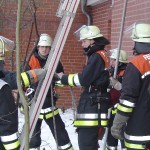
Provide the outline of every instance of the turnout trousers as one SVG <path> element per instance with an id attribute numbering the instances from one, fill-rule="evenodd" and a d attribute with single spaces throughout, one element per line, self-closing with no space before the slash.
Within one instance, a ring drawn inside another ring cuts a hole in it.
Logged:
<path id="1" fill-rule="evenodd" d="M 89 128 L 78 128 L 78 142 L 80 149 L 81 150 L 98 150 L 97 142 L 98 140 L 98 127 L 91 127 Z"/>
<path id="2" fill-rule="evenodd" d="M 98 150 L 98 135 L 99 127 L 103 127 L 107 126 L 107 114 L 108 110 L 107 107 L 108 103 L 107 101 L 105 102 L 102 101 L 100 105 L 101 105 L 99 112 L 100 111 L 98 114 L 97 92 L 90 93 L 85 91 L 81 94 L 81 95 L 79 103 L 77 110 L 77 115 L 76 119 L 74 123 L 74 126 L 77 127 L 78 135 L 78 142 L 80 150 Z M 99 117 L 98 115 L 99 113 Z M 100 122 L 100 126 L 99 124 Z"/>
<path id="3" fill-rule="evenodd" d="M 59 114 L 59 111 L 58 114 L 55 114 L 55 118 L 56 130 L 57 134 L 58 146 L 59 150 L 73 150 L 72 145 L 69 138 L 68 134 L 65 128 L 65 125 L 61 118 Z M 41 143 L 41 125 L 43 120 L 44 119 L 46 123 L 49 127 L 52 133 L 54 138 L 55 138 L 54 126 L 53 121 L 53 117 L 51 116 L 50 118 L 46 118 L 46 116 L 45 114 L 43 119 L 39 119 L 38 120 L 34 130 L 32 137 L 30 141 L 30 148 L 36 148 L 40 147 Z M 54 112 L 54 113 L 58 111 L 58 110 L 57 108 Z"/>

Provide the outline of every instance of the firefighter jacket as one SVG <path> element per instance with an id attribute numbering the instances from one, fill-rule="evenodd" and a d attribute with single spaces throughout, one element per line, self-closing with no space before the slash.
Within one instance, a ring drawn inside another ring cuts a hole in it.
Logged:
<path id="1" fill-rule="evenodd" d="M 125 116 L 129 117 L 129 118 L 125 132 L 125 144 L 127 148 L 136 149 L 140 150 L 141 149 L 145 149 L 146 145 L 150 144 L 150 97 L 147 90 L 149 85 L 150 79 L 150 53 L 146 54 L 140 54 L 136 56 L 131 61 L 128 65 L 125 72 L 124 77 L 122 84 L 122 91 L 120 99 L 120 102 L 117 108 L 118 113 Z"/>
<path id="2" fill-rule="evenodd" d="M 12 94 L 11 89 L 7 83 L 4 80 L 0 79 L 0 98 L 1 96 L 0 103 L 0 141 L 5 149 L 9 150 L 14 149 L 18 150 L 20 146 L 20 144 L 18 138 L 18 110 L 16 104 L 15 106 L 15 101 Z M 1 146 L 0 149 L 2 149 Z"/>
<path id="3" fill-rule="evenodd" d="M 74 126 L 79 127 L 93 127 L 98 126 L 100 120 L 100 126 L 107 126 L 107 117 L 108 105 L 107 100 L 103 101 L 101 101 L 101 108 L 99 114 L 98 113 L 98 97 L 104 95 L 107 97 L 107 87 L 109 83 L 109 74 L 107 68 L 109 64 L 108 65 L 108 60 L 104 50 L 101 50 L 96 47 L 98 49 L 95 49 L 93 53 L 89 56 L 87 64 L 83 69 L 81 73 L 71 74 L 67 75 L 63 75 L 61 80 L 62 84 L 68 85 L 70 86 L 83 87 L 83 91 L 80 97 L 79 103 L 78 105 L 76 119 L 74 122 Z M 101 95 L 98 94 L 101 93 Z"/>
<path id="4" fill-rule="evenodd" d="M 59 113 L 57 108 L 56 107 L 52 108 L 51 94 L 51 90 L 48 91 L 48 92 L 44 103 L 39 117 L 41 119 L 43 119 L 44 115 L 44 114 L 48 114 L 45 116 L 47 119 L 51 116 L 52 118 L 52 111 L 54 110 L 55 115 L 57 115 Z M 38 51 L 37 49 L 31 57 L 27 66 L 26 70 L 41 68 L 43 68 L 47 60 L 48 59 L 44 59 L 39 56 Z M 56 73 L 64 72 L 63 67 L 60 61 L 56 70 Z M 35 86 L 30 86 L 36 90 L 38 83 L 36 84 L 33 85 Z M 53 99 L 54 97 L 54 104 L 55 106 L 56 102 L 57 99 L 54 95 Z M 55 79 L 53 78 L 52 82 L 52 86 L 54 87 Z"/>

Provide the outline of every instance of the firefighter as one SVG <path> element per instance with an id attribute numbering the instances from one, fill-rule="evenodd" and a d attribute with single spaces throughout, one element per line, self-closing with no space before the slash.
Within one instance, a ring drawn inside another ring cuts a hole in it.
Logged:
<path id="1" fill-rule="evenodd" d="M 118 139 L 124 139 L 125 141 L 125 145 L 127 148 L 127 150 L 135 150 L 133 149 L 143 150 L 150 149 L 150 97 L 147 89 L 148 89 L 149 84 L 150 80 L 150 24 L 144 23 L 135 23 L 133 26 L 131 39 L 135 42 L 134 47 L 134 51 L 135 57 L 131 60 L 126 69 L 123 80 L 122 85 L 122 89 L 120 99 L 120 101 L 117 108 L 117 113 L 115 117 L 111 131 L 113 136 Z"/>
<path id="2" fill-rule="evenodd" d="M 110 79 L 110 95 L 111 99 L 110 104 L 111 108 L 111 112 L 109 120 L 108 131 L 107 142 L 106 146 L 106 150 L 117 150 L 118 143 L 118 139 L 116 139 L 111 135 L 111 131 L 110 131 L 116 112 L 117 108 L 117 104 L 119 101 L 120 94 L 122 86 L 121 85 L 124 73 L 128 62 L 127 58 L 127 54 L 126 51 L 122 50 L 120 50 L 119 62 L 117 71 L 117 75 L 116 79 L 113 78 L 115 65 L 116 64 L 117 54 L 117 49 L 114 49 L 110 57 L 110 75 L 111 76 Z M 122 150 L 126 150 L 126 149 L 124 145 L 124 141 L 121 141 L 121 144 Z"/>
<path id="3" fill-rule="evenodd" d="M 0 98 L 1 96 L 0 103 L 0 150 L 19 150 L 20 146 L 20 143 L 18 139 L 18 111 L 17 106 L 15 103 L 14 96 L 13 98 L 12 91 L 12 87 L 16 89 L 17 88 L 16 77 L 16 73 L 10 72 L 4 70 L 4 61 L 6 53 L 7 52 L 12 51 L 13 48 L 11 46 L 13 45 L 13 41 L 11 41 L 8 39 L 1 36 L 0 37 Z M 22 85 L 27 85 L 28 87 L 30 82 L 31 84 L 34 80 L 35 82 L 34 78 L 30 72 L 30 71 L 26 72 L 23 72 L 21 75 L 22 81 Z M 43 72 L 41 76 L 36 76 L 36 79 L 40 79 L 43 75 L 44 71 L 41 72 Z M 40 73 L 40 70 L 35 70 L 35 75 Z M 34 71 L 33 69 L 32 72 Z M 13 78 L 13 83 L 12 81 Z"/>
<path id="4" fill-rule="evenodd" d="M 43 120 L 46 122 L 50 129 L 55 139 L 55 134 L 53 120 L 53 111 L 55 115 L 56 133 L 57 133 L 58 147 L 61 150 L 73 150 L 72 144 L 71 143 L 67 132 L 65 128 L 65 125 L 60 116 L 58 109 L 55 105 L 56 105 L 56 101 L 58 100 L 61 88 L 54 84 L 54 83 L 56 79 L 53 78 L 52 83 L 53 90 L 53 93 L 54 107 L 52 107 L 52 98 L 51 93 L 52 95 L 50 88 L 42 108 L 36 125 L 30 143 L 30 149 L 39 148 L 41 144 L 41 136 L 40 138 L 41 132 L 41 125 Z M 37 49 L 34 52 L 30 59 L 26 68 L 26 70 L 34 69 L 39 68 L 43 68 L 46 63 L 51 47 L 52 43 L 52 39 L 49 35 L 44 33 L 40 35 L 39 41 L 37 45 Z M 59 73 L 64 71 L 63 68 L 62 63 L 61 65 L 60 61 L 57 67 L 56 72 Z M 33 86 L 30 87 L 36 90 L 37 86 L 37 84 Z M 57 90 L 59 88 L 59 92 L 55 89 L 56 87 L 57 86 Z"/>
<path id="5" fill-rule="evenodd" d="M 109 61 L 107 55 L 106 57 L 106 53 L 105 46 L 109 44 L 109 41 L 101 34 L 100 29 L 96 26 L 92 25 L 94 26 L 84 26 L 79 29 L 74 33 L 79 36 L 81 43 L 82 41 L 82 46 L 84 50 L 84 52 L 88 58 L 87 64 L 83 69 L 81 73 L 71 74 L 66 75 L 60 74 L 58 74 L 61 80 L 61 84 L 72 86 L 83 87 L 83 91 L 80 97 L 79 103 L 77 109 L 77 113 L 76 118 L 74 122 L 74 126 L 77 127 L 79 149 L 82 150 L 97 150 L 98 131 L 99 127 L 106 127 L 108 119 L 107 121 L 108 104 L 107 87 L 109 84 L 109 73 L 107 69 L 109 65 Z"/>

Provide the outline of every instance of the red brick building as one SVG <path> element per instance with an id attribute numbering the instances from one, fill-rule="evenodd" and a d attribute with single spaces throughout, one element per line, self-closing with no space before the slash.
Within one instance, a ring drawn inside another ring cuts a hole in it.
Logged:
<path id="1" fill-rule="evenodd" d="M 122 17 L 125 0 L 87 0 L 87 4 L 88 12 L 92 16 L 93 24 L 98 26 L 101 30 L 102 34 L 110 40 L 111 44 L 106 48 L 109 50 L 118 47 Z M 65 73 L 73 73 L 80 72 L 83 67 L 85 62 L 85 58 L 83 55 L 83 51 L 80 45 L 80 42 L 77 42 L 73 36 L 73 32 L 75 31 L 84 24 L 87 24 L 87 18 L 82 12 L 79 6 L 76 16 L 73 23 L 62 54 L 61 60 L 64 66 Z M 39 34 L 44 33 L 48 33 L 54 38 L 60 22 L 60 18 L 56 18 L 56 14 L 60 0 L 35 0 L 36 12 L 36 19 L 38 32 Z M 29 48 L 29 52 L 32 49 L 37 38 L 36 33 L 35 27 L 33 25 L 33 30 L 31 30 L 32 25 L 34 5 L 31 2 L 30 7 L 26 1 L 23 1 L 21 19 L 22 19 L 21 26 L 21 34 L 20 38 L 21 46 L 20 51 L 21 57 L 21 61 L 24 61 L 25 53 L 27 48 L 30 35 L 32 32 Z M 4 36 L 10 39 L 15 41 L 16 24 L 17 4 L 17 0 L 5 0 L 0 3 L 0 35 Z M 125 22 L 124 26 L 125 28 L 137 21 L 142 21 L 150 23 L 150 0 L 128 0 L 126 12 Z M 68 87 L 65 87 L 61 98 L 58 103 L 59 107 L 64 107 L 66 108 L 71 106 L 71 95 Z M 129 59 L 133 58 L 132 53 L 133 43 L 130 39 L 123 35 L 122 41 L 123 40 L 121 48 L 128 52 Z M 15 70 L 15 52 L 13 56 L 6 59 L 7 65 L 7 69 L 11 70 Z M 76 102 L 78 101 L 80 93 L 81 93 L 82 89 L 77 88 L 73 88 L 75 95 Z"/>

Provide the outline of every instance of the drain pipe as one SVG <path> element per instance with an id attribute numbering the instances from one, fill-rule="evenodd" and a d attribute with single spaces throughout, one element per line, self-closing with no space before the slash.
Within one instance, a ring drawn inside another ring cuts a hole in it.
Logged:
<path id="1" fill-rule="evenodd" d="M 87 17 L 87 25 L 92 25 L 93 23 L 93 19 L 91 15 L 87 10 L 87 0 L 81 0 L 81 10 L 83 14 Z"/>
<path id="2" fill-rule="evenodd" d="M 83 14 L 87 17 L 87 26 L 92 25 L 93 25 L 93 19 L 91 15 L 87 10 L 87 0 L 81 0 L 81 10 Z M 88 59 L 87 55 L 86 58 L 86 62 L 87 64 Z"/>

